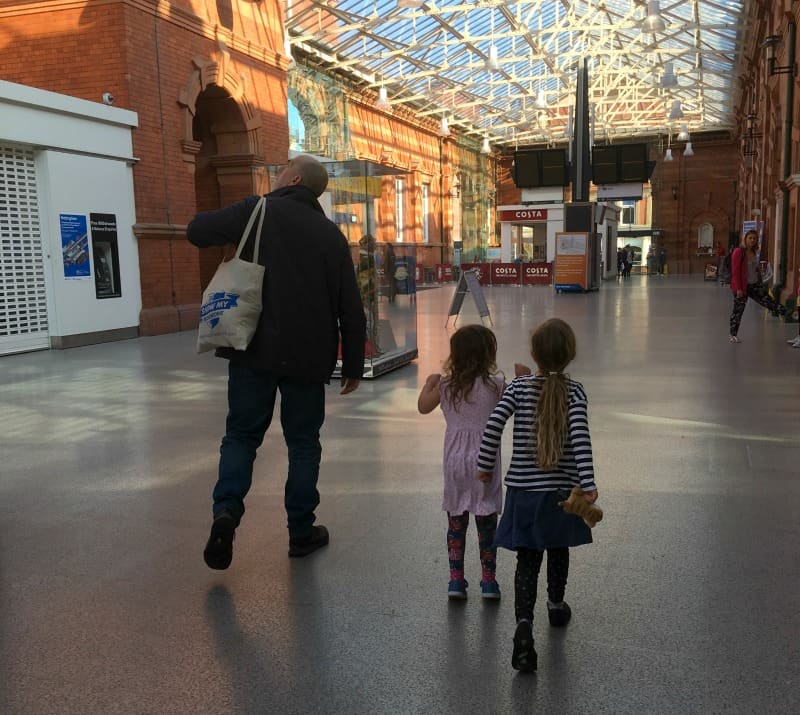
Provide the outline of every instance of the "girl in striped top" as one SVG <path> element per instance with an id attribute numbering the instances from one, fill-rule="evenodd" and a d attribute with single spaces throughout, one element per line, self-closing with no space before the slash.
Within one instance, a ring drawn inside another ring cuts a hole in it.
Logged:
<path id="1" fill-rule="evenodd" d="M 548 615 L 551 626 L 565 626 L 572 615 L 564 597 L 569 565 L 569 547 L 592 543 L 591 531 L 580 517 L 563 512 L 558 503 L 567 498 L 572 487 L 580 486 L 588 503 L 597 499 L 587 412 L 587 398 L 582 385 L 563 373 L 576 354 L 574 333 L 566 322 L 554 318 L 542 323 L 531 336 L 531 354 L 537 366 L 535 375 L 522 365 L 517 366 L 517 378 L 511 382 L 489 418 L 483 434 L 478 459 L 478 478 L 483 480 L 490 476 L 496 464 L 503 430 L 508 419 L 514 414 L 513 453 L 505 479 L 506 491 L 505 505 L 494 544 L 517 552 L 515 583 L 515 613 L 517 622 L 511 666 L 518 670 L 533 671 L 537 666 L 537 655 L 533 645 L 532 624 L 539 572 L 545 550 L 547 554 Z"/>

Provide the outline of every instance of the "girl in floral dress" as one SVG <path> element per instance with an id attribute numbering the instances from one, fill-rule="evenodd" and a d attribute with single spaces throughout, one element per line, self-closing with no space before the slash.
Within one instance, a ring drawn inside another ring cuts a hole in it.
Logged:
<path id="1" fill-rule="evenodd" d="M 440 405 L 446 421 L 443 461 L 444 486 L 443 509 L 448 515 L 447 541 L 450 571 L 448 594 L 449 599 L 466 599 L 468 584 L 464 577 L 464 555 L 470 514 L 474 515 L 477 530 L 482 571 L 481 588 L 483 598 L 500 599 L 500 590 L 495 578 L 496 550 L 493 546 L 498 517 L 502 504 L 502 486 L 499 459 L 490 479 L 484 483 L 476 479 L 475 469 L 482 433 L 487 420 L 501 396 L 505 385 L 504 377 L 498 374 L 496 364 L 497 343 L 493 332 L 482 325 L 468 325 L 457 330 L 450 338 L 450 354 L 444 366 L 444 376 L 436 373 L 429 376 L 419 395 L 418 406 L 420 413 L 427 414 Z"/>

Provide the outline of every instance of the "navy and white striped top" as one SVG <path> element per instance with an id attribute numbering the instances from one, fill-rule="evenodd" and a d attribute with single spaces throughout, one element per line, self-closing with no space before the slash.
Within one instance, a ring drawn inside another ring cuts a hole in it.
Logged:
<path id="1" fill-rule="evenodd" d="M 557 467 L 551 470 L 544 470 L 539 467 L 536 452 L 534 428 L 538 401 L 544 381 L 542 377 L 529 375 L 515 378 L 509 385 L 489 418 L 482 437 L 477 466 L 479 471 L 491 472 L 495 464 L 503 430 L 508 419 L 514 414 L 513 443 L 513 454 L 504 482 L 506 486 L 532 491 L 545 491 L 580 486 L 583 491 L 595 491 L 591 441 L 588 427 L 587 398 L 581 383 L 568 379 L 568 425 L 566 441 Z"/>

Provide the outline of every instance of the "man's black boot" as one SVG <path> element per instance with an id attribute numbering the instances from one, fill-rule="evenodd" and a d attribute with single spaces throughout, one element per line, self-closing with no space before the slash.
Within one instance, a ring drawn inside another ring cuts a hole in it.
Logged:
<path id="1" fill-rule="evenodd" d="M 220 570 L 227 569 L 231 563 L 233 543 L 237 522 L 235 518 L 230 512 L 224 510 L 215 516 L 208 541 L 204 550 L 204 560 L 209 568 Z"/>
<path id="2" fill-rule="evenodd" d="M 289 544 L 289 557 L 303 557 L 324 546 L 329 543 L 329 533 L 325 526 L 313 526 L 311 535 L 301 539 L 290 537 Z"/>

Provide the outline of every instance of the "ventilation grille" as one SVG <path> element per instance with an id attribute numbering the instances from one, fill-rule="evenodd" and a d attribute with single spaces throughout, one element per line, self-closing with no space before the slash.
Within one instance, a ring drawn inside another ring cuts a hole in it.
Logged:
<path id="1" fill-rule="evenodd" d="M 44 347 L 49 347 L 45 281 L 34 156 L 31 149 L 0 144 L 0 354 Z"/>

